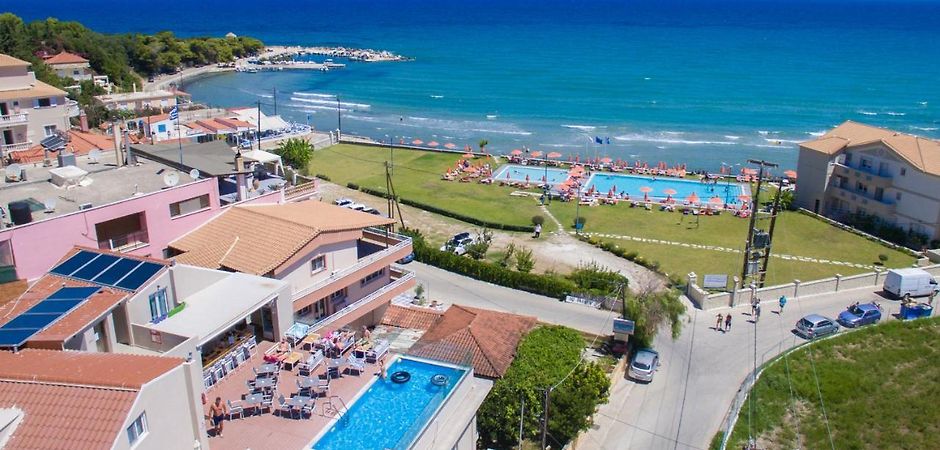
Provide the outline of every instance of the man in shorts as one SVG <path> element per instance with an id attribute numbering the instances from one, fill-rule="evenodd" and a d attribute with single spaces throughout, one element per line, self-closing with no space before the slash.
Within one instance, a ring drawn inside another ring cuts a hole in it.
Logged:
<path id="1" fill-rule="evenodd" d="M 222 435 L 224 424 L 224 418 L 227 412 L 227 408 L 225 404 L 221 402 L 221 397 L 216 397 L 215 401 L 210 407 L 210 416 L 212 421 L 214 434 L 218 437 L 222 437 Z"/>

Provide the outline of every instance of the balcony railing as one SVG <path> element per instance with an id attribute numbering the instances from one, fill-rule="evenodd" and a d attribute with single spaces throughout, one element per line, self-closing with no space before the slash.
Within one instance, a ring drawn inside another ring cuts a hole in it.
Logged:
<path id="1" fill-rule="evenodd" d="M 390 239 L 399 240 L 396 244 L 360 259 L 353 265 L 332 273 L 329 277 L 303 289 L 295 293 L 293 297 L 294 301 L 298 300 L 320 289 L 346 277 L 351 274 L 380 260 L 398 251 L 411 245 L 411 238 L 406 236 L 390 232 L 388 235 Z M 379 234 L 384 237 L 385 233 L 384 231 L 368 229 L 372 234 Z"/>
<path id="2" fill-rule="evenodd" d="M 8 154 L 11 152 L 23 151 L 27 150 L 32 147 L 32 141 L 28 141 L 20 143 L 3 145 L 2 148 L 4 154 Z"/>
<path id="3" fill-rule="evenodd" d="M 330 315 L 310 324 L 310 330 L 314 330 L 321 329 L 333 323 L 383 295 L 398 288 L 414 278 L 415 276 L 413 272 L 403 271 L 401 277 L 364 297 L 346 306 Z"/>
<path id="4" fill-rule="evenodd" d="M 892 175 L 888 173 L 882 172 L 878 169 L 872 166 L 866 167 L 858 166 L 854 166 L 848 163 L 843 163 L 833 162 L 832 164 L 836 166 L 844 169 L 850 171 L 854 171 L 886 179 L 891 179 Z"/>
<path id="5" fill-rule="evenodd" d="M 27 124 L 29 120 L 28 113 L 16 113 L 14 114 L 4 115 L 0 115 L 0 127 L 7 126 L 12 126 L 24 124 Z"/>
<path id="6" fill-rule="evenodd" d="M 77 101 L 73 100 L 68 100 L 66 104 L 67 108 L 68 115 L 71 119 L 71 117 L 76 117 L 80 116 L 81 112 L 80 106 Z"/>
<path id="7" fill-rule="evenodd" d="M 100 249 L 103 249 L 124 252 L 131 251 L 149 244 L 149 237 L 146 229 L 119 236 L 117 236 L 102 240 L 98 242 Z"/>

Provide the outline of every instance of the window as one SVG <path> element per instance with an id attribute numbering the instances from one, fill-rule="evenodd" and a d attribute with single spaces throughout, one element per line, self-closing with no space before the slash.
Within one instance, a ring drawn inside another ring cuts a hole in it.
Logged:
<path id="1" fill-rule="evenodd" d="M 147 425 L 146 414 L 144 411 L 127 429 L 127 434 L 130 445 L 134 445 L 148 432 Z"/>
<path id="2" fill-rule="evenodd" d="M 376 279 L 380 277 L 385 273 L 385 269 L 383 268 L 370 274 L 361 280 L 361 286 L 364 286 L 370 283 Z"/>
<path id="3" fill-rule="evenodd" d="M 329 297 L 330 301 L 335 302 L 333 303 L 341 301 L 345 299 L 347 295 L 347 288 L 343 288 L 339 290 L 332 293 Z"/>
<path id="4" fill-rule="evenodd" d="M 901 192 L 897 192 L 896 195 L 896 200 L 899 201 L 900 201 L 902 197 L 902 193 Z"/>
<path id="5" fill-rule="evenodd" d="M 861 168 L 866 169 L 871 169 L 872 165 L 871 161 L 865 158 L 861 158 L 860 164 Z"/>
<path id="6" fill-rule="evenodd" d="M 76 69 L 77 70 L 73 70 L 73 75 L 80 75 L 81 72 L 80 71 Z"/>
<path id="7" fill-rule="evenodd" d="M 166 316 L 169 310 L 167 297 L 166 288 L 158 288 L 158 290 L 149 296 L 149 302 L 152 320 L 156 321 Z"/>
<path id="8" fill-rule="evenodd" d="M 900 170 L 900 174 L 901 176 L 905 176 L 906 174 L 906 168 L 901 168 Z"/>
<path id="9" fill-rule="evenodd" d="M 45 136 L 47 137 L 51 136 L 55 134 L 57 129 L 56 125 L 47 125 L 43 127 L 43 128 Z"/>
<path id="10" fill-rule="evenodd" d="M 852 154 L 850 153 L 846 153 L 845 156 L 845 160 L 846 164 L 851 163 L 852 159 Z"/>
<path id="11" fill-rule="evenodd" d="M 203 195 L 178 202 L 170 204 L 170 216 L 174 217 L 198 211 L 209 207 L 209 194 L 203 194 Z"/>
<path id="12" fill-rule="evenodd" d="M 163 133 L 167 132 L 167 128 L 165 124 L 159 124 L 157 127 L 158 133 Z"/>
<path id="13" fill-rule="evenodd" d="M 320 255 L 311 260 L 311 273 L 315 273 L 325 269 L 325 255 Z"/>
<path id="14" fill-rule="evenodd" d="M 40 98 L 35 101 L 36 105 L 36 107 L 48 107 L 53 106 L 53 103 L 51 98 Z"/>

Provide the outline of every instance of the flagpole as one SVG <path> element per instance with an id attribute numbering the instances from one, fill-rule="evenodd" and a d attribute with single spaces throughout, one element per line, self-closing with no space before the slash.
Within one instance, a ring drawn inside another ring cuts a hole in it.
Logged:
<path id="1" fill-rule="evenodd" d="M 183 167 L 183 160 L 182 137 L 182 131 L 180 126 L 179 117 L 179 95 L 176 98 L 176 107 L 174 108 L 176 111 L 176 123 L 178 135 L 179 159 L 180 169 L 181 171 Z"/>

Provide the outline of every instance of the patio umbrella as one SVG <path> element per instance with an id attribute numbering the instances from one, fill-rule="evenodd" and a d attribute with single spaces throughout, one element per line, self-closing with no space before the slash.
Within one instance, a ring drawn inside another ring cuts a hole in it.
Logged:
<path id="1" fill-rule="evenodd" d="M 506 171 L 506 177 L 504 177 L 508 180 L 512 179 L 511 178 L 511 175 L 509 170 Z"/>
<path id="2" fill-rule="evenodd" d="M 793 179 L 797 179 L 797 172 L 793 170 L 786 170 L 788 171 L 784 171 L 784 175 L 788 178 Z"/>
<path id="3" fill-rule="evenodd" d="M 644 192 L 644 201 L 648 201 L 649 197 L 649 193 L 653 191 L 653 188 L 652 188 L 648 186 L 643 186 L 639 188 L 640 192 Z"/>
<path id="4" fill-rule="evenodd" d="M 476 156 L 472 153 L 469 152 L 464 154 L 463 153 L 462 158 L 468 159 L 473 158 Z"/>
<path id="5" fill-rule="evenodd" d="M 424 142 L 422 140 L 418 139 L 414 139 L 412 142 L 413 145 L 422 145 Z"/>
<path id="6" fill-rule="evenodd" d="M 457 146 L 453 143 L 447 143 L 443 145 L 445 146 L 444 147 L 448 149 L 455 149 Z"/>
<path id="7" fill-rule="evenodd" d="M 611 188 L 608 193 L 607 196 L 608 198 L 612 198 L 613 197 L 615 193 L 613 188 Z"/>
<path id="8" fill-rule="evenodd" d="M 530 179 L 530 177 L 527 173 L 525 176 L 525 182 L 528 183 L 529 183 Z"/>
<path id="9" fill-rule="evenodd" d="M 757 169 L 746 168 L 742 168 L 740 172 L 744 175 L 757 175 L 758 172 Z"/>
<path id="10" fill-rule="evenodd" d="M 551 152 L 547 154 L 547 158 L 554 159 L 554 158 L 558 158 L 562 156 L 562 154 L 558 152 Z"/>
<path id="11" fill-rule="evenodd" d="M 708 202 L 711 204 L 720 205 L 724 203 L 722 199 L 721 198 L 717 196 L 714 196 L 710 198 Z"/>
<path id="12" fill-rule="evenodd" d="M 743 194 L 737 197 L 738 199 L 739 200 L 746 203 L 751 201 L 751 196 Z"/>
<path id="13" fill-rule="evenodd" d="M 542 152 L 540 151 L 533 151 L 529 154 L 533 158 L 538 158 L 542 156 Z"/>
<path id="14" fill-rule="evenodd" d="M 515 149 L 511 151 L 510 154 L 514 156 L 518 156 L 522 154 L 523 152 L 523 151 L 519 149 Z"/>
<path id="15" fill-rule="evenodd" d="M 608 164 L 612 162 L 612 159 L 609 157 L 602 157 L 600 161 L 605 164 Z"/>
<path id="16" fill-rule="evenodd" d="M 436 147 L 440 145 L 437 141 L 431 141 L 427 143 L 427 146 L 432 147 Z"/>
<path id="17" fill-rule="evenodd" d="M 698 195 L 694 192 L 687 197 L 686 196 L 686 201 L 690 203 L 699 203 L 700 201 Z"/>
<path id="18" fill-rule="evenodd" d="M 678 192 L 676 190 L 671 188 L 667 188 L 662 191 L 667 195 L 667 202 L 671 200 L 673 195 L 674 195 Z"/>

